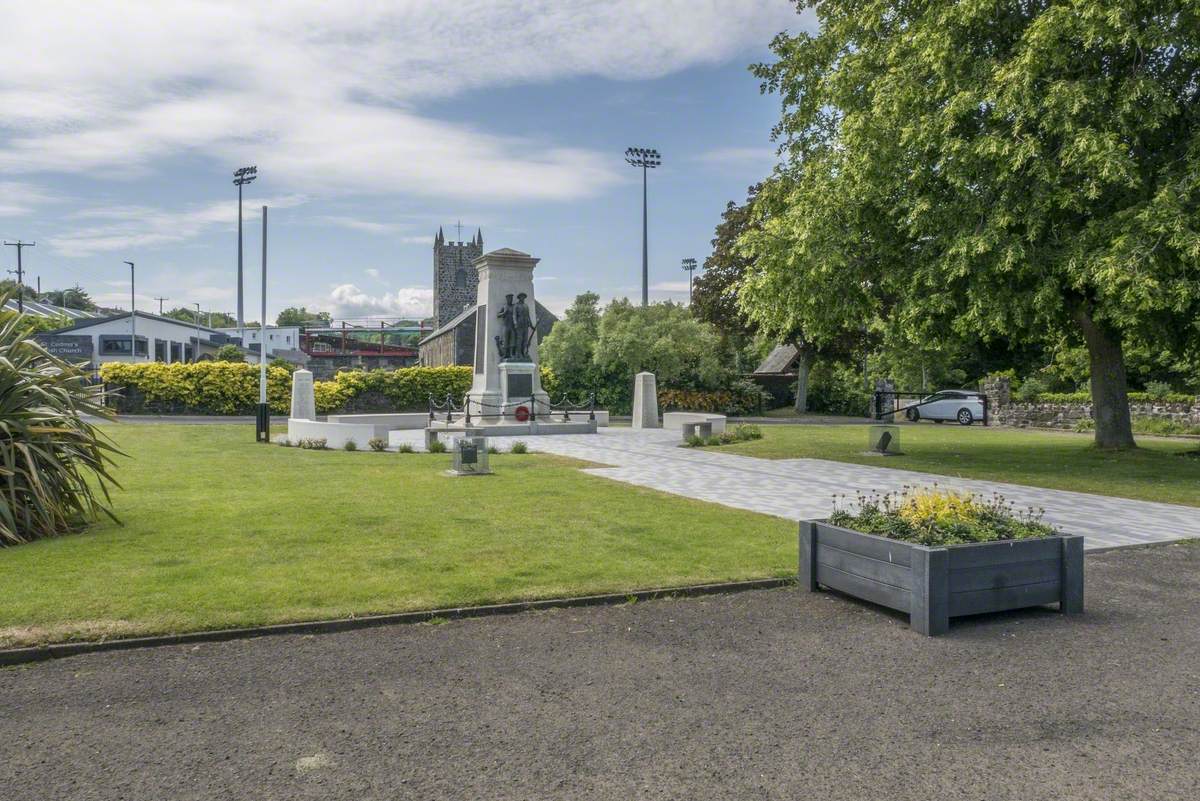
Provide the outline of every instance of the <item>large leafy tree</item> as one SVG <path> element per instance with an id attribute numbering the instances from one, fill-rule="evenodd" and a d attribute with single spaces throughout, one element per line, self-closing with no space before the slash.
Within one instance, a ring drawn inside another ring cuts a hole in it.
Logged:
<path id="1" fill-rule="evenodd" d="M 56 290 L 52 290 L 43 294 L 42 298 L 45 302 L 65 308 L 87 311 L 97 311 L 97 306 L 88 292 L 76 284 L 75 286 Z"/>
<path id="2" fill-rule="evenodd" d="M 330 312 L 310 312 L 304 306 L 299 307 L 289 307 L 280 312 L 276 321 L 277 326 L 315 326 L 319 327 L 330 326 L 332 318 Z"/>
<path id="3" fill-rule="evenodd" d="M 784 111 L 776 132 L 787 154 L 786 181 L 771 182 L 756 204 L 771 212 L 742 239 L 756 270 L 746 279 L 741 302 L 766 317 L 799 315 L 817 331 L 875 314 L 903 326 L 914 340 L 969 333 L 1018 341 L 1066 336 L 1087 345 L 1098 446 L 1133 447 L 1126 390 L 1125 343 L 1136 341 L 1185 352 L 1200 335 L 1200 4 L 1175 0 L 934 0 L 900 3 L 889 0 L 809 0 L 820 22 L 819 33 L 778 36 L 771 46 L 778 60 L 755 68 L 766 89 L 781 93 Z"/>

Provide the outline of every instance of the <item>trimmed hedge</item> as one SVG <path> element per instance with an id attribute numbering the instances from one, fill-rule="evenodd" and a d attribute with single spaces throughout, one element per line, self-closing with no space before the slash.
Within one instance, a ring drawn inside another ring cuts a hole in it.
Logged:
<path id="1" fill-rule="evenodd" d="M 101 366 L 101 377 L 111 388 L 123 392 L 119 407 L 128 412 L 184 413 L 229 415 L 253 413 L 258 401 L 259 366 L 255 364 L 206 361 L 197 363 L 107 363 Z M 316 406 L 318 413 L 336 413 L 360 395 L 373 392 L 382 395 L 397 410 L 426 410 L 430 394 L 440 400 L 449 394 L 459 400 L 471 388 L 472 368 L 464 366 L 434 368 L 414 367 L 394 370 L 342 371 L 331 380 L 313 382 Z M 273 414 L 286 414 L 290 411 L 291 372 L 285 368 L 268 366 L 268 403 Z M 549 392 L 555 391 L 554 374 L 542 369 L 543 387 Z"/>
<path id="2" fill-rule="evenodd" d="M 1196 396 L 1183 393 L 1170 393 L 1161 397 L 1151 397 L 1150 393 L 1133 391 L 1128 393 L 1128 398 L 1131 403 L 1194 403 Z M 1090 404 L 1092 400 L 1089 392 L 1060 393 L 1046 393 L 1038 394 L 1032 402 L 1053 404 L 1058 403 L 1081 404 Z"/>
<path id="3" fill-rule="evenodd" d="M 663 389 L 658 391 L 658 404 L 661 411 L 680 410 L 715 413 L 736 416 L 745 416 L 757 413 L 760 405 L 760 391 L 756 389 L 719 390 L 713 391 Z"/>

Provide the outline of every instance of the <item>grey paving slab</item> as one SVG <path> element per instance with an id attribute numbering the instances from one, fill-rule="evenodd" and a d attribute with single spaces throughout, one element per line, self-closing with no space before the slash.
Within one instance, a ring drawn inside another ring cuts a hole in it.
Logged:
<path id="1" fill-rule="evenodd" d="M 593 435 L 568 435 L 525 438 L 530 450 L 573 457 L 609 466 L 585 471 L 598 476 L 679 495 L 796 520 L 826 516 L 832 511 L 835 495 L 853 496 L 860 492 L 900 490 L 906 486 L 938 486 L 988 496 L 998 492 L 1018 506 L 1044 509 L 1045 519 L 1068 533 L 1084 535 L 1087 549 L 1156 543 L 1200 536 L 1200 508 L 979 480 L 958 478 L 906 470 L 812 459 L 768 460 L 725 453 L 715 449 L 678 448 L 679 434 L 667 431 L 606 428 Z M 504 451 L 516 438 L 495 438 L 492 443 Z M 419 441 L 420 432 L 413 432 L 413 442 Z"/>

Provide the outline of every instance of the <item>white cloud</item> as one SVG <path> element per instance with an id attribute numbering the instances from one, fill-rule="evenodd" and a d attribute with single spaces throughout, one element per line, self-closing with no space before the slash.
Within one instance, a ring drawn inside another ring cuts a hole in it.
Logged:
<path id="1" fill-rule="evenodd" d="M 433 294 L 432 289 L 411 287 L 398 289 L 381 295 L 371 295 L 353 284 L 343 284 L 334 287 L 330 293 L 328 302 L 321 305 L 329 307 L 336 318 L 357 318 L 373 316 L 424 317 L 432 314 Z"/>
<path id="2" fill-rule="evenodd" d="M 688 282 L 686 281 L 670 281 L 660 282 L 650 285 L 649 289 L 654 291 L 667 292 L 678 292 L 687 293 L 688 289 Z"/>
<path id="3" fill-rule="evenodd" d="M 316 218 L 316 221 L 345 228 L 376 234 L 390 234 L 407 227 L 397 223 L 384 223 L 352 217 L 335 215 L 324 215 Z"/>
<path id="4" fill-rule="evenodd" d="M 0 181 L 0 217 L 9 217 L 24 216 L 33 212 L 36 207 L 58 201 L 58 197 L 33 184 L 15 181 Z"/>
<path id="5" fill-rule="evenodd" d="M 419 104 L 476 89 L 591 75 L 619 79 L 653 78 L 695 65 L 719 63 L 764 43 L 781 28 L 799 23 L 789 0 L 459 0 L 451 13 L 440 0 L 384 4 L 305 2 L 210 3 L 158 0 L 152 4 L 108 1 L 73 5 L 70 14 L 54 3 L 17 3 L 6 11 L 0 59 L 0 174 L 56 171 L 118 177 L 152 170 L 156 159 L 197 152 L 229 164 L 255 163 L 278 185 L 313 192 L 396 193 L 501 202 L 526 199 L 563 199 L 589 195 L 623 178 L 610 155 L 539 140 L 512 137 L 423 115 Z"/>
<path id="6" fill-rule="evenodd" d="M 375 268 L 367 268 L 364 272 L 370 277 L 374 278 L 378 278 L 380 275 L 380 271 Z"/>
<path id="7" fill-rule="evenodd" d="M 47 242 L 50 247 L 63 256 L 80 257 L 116 250 L 129 251 L 185 241 L 213 228 L 223 227 L 233 230 L 236 224 L 237 208 L 235 203 L 219 202 L 180 211 L 174 211 L 142 206 L 115 206 L 86 208 L 72 215 L 74 219 L 97 220 L 92 224 L 70 228 L 68 232 L 51 237 Z M 246 199 L 242 215 L 246 222 L 258 220 L 260 206 L 266 205 L 272 209 L 286 209 L 306 202 L 304 196 L 293 195 L 262 199 Z"/>

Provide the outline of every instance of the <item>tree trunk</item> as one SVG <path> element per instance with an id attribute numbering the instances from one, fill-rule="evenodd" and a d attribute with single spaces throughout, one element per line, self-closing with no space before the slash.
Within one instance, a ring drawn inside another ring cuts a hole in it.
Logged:
<path id="1" fill-rule="evenodd" d="M 809 377 L 811 366 L 811 356 L 806 346 L 798 347 L 797 378 L 794 409 L 797 414 L 802 414 L 808 411 L 807 401 Z"/>
<path id="2" fill-rule="evenodd" d="M 1136 447 L 1132 432 L 1123 349 L 1120 336 L 1094 321 L 1086 308 L 1080 307 L 1074 315 L 1084 336 L 1089 353 L 1093 415 L 1095 426 L 1095 445 L 1107 449 L 1127 449 Z"/>

